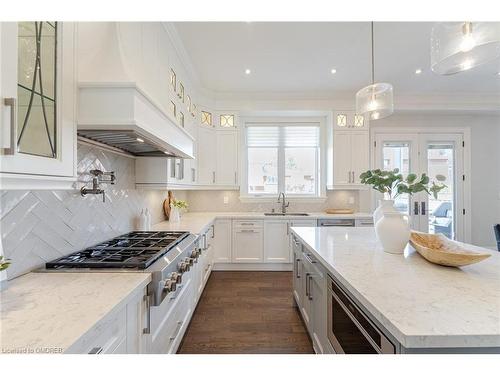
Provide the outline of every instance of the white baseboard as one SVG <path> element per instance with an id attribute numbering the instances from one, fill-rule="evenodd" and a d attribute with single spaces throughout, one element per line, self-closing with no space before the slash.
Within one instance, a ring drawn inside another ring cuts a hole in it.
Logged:
<path id="1" fill-rule="evenodd" d="M 292 263 L 215 263 L 213 267 L 213 271 L 292 271 Z"/>

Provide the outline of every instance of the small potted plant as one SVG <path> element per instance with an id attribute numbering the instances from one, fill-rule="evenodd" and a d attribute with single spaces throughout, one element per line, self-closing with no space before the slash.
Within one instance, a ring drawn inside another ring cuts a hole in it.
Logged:
<path id="1" fill-rule="evenodd" d="M 188 205 L 186 201 L 182 200 L 173 200 L 170 204 L 171 209 L 169 221 L 176 222 L 180 221 L 181 212 L 186 211 L 188 207 Z"/>
<path id="2" fill-rule="evenodd" d="M 424 173 L 419 177 L 413 173 L 408 174 L 405 178 L 400 172 L 398 168 L 387 171 L 378 169 L 366 171 L 360 175 L 361 183 L 372 186 L 373 189 L 383 194 L 385 199 L 379 200 L 379 205 L 373 215 L 374 223 L 377 235 L 385 250 L 392 253 L 402 253 L 409 239 L 410 232 L 409 227 L 409 223 L 405 223 L 404 216 L 397 211 L 394 206 L 394 199 L 403 194 L 407 194 L 412 195 L 420 192 L 424 192 L 437 198 L 437 194 L 447 186 L 442 183 L 446 180 L 445 176 L 437 175 L 433 181 Z M 384 219 L 384 223 L 379 223 Z"/>

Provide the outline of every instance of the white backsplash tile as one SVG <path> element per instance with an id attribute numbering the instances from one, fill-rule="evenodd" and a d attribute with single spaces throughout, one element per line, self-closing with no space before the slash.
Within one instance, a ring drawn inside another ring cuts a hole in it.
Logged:
<path id="1" fill-rule="evenodd" d="M 1 237 L 4 254 L 12 263 L 7 272 L 8 279 L 13 278 L 41 266 L 46 262 L 132 230 L 136 229 L 137 218 L 142 208 L 146 207 L 150 210 L 153 224 L 164 220 L 162 204 L 166 191 L 147 191 L 135 190 L 135 166 L 134 159 L 103 151 L 101 149 L 78 144 L 78 181 L 84 183 L 91 180 L 91 175 L 87 172 L 92 169 L 102 169 L 106 171 L 115 171 L 117 178 L 116 184 L 106 186 L 106 202 L 102 203 L 102 196 L 89 195 L 83 198 L 78 191 L 2 191 L 0 197 L 0 219 Z M 183 196 L 181 192 L 179 199 Z"/>
<path id="2" fill-rule="evenodd" d="M 239 191 L 184 191 L 189 205 L 189 211 L 193 212 L 208 211 L 214 211 L 237 212 L 241 211 L 262 212 L 280 209 L 280 204 L 276 202 L 266 203 L 244 203 L 239 200 Z M 354 190 L 337 190 L 327 192 L 327 198 L 325 202 L 317 203 L 307 203 L 291 202 L 288 211 L 293 212 L 316 212 L 323 211 L 328 208 L 350 208 L 359 211 L 365 207 L 359 207 L 359 192 Z M 354 198 L 354 204 L 349 203 L 350 197 Z M 226 196 L 228 200 L 228 204 L 223 203 Z M 179 195 L 180 191 L 175 194 Z"/>

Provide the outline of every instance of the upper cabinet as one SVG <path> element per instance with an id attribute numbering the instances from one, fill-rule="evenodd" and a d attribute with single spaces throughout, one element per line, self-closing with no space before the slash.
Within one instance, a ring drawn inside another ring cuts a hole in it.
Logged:
<path id="1" fill-rule="evenodd" d="M 76 88 L 75 81 L 75 41 L 74 24 L 63 22 L 19 22 L 19 23 L 0 23 L 0 124 L 1 130 L 0 189 L 71 189 L 76 178 L 75 157 L 76 152 L 75 105 Z"/>
<path id="2" fill-rule="evenodd" d="M 198 169 L 199 173 L 198 184 L 211 189 L 233 189 L 238 188 L 239 184 L 238 165 L 238 132 L 236 128 L 236 114 L 229 112 L 220 113 L 211 111 L 204 108 L 201 112 L 201 119 L 198 131 Z"/>
<path id="3" fill-rule="evenodd" d="M 362 189 L 366 187 L 360 183 L 359 175 L 370 168 L 369 159 L 369 128 L 368 119 L 363 116 L 358 115 L 353 111 L 334 111 L 333 121 L 333 188 L 346 189 Z"/>
<path id="4" fill-rule="evenodd" d="M 354 111 L 335 111 L 334 114 L 334 130 L 368 130 L 369 124 L 369 120 L 365 116 L 356 114 Z"/>

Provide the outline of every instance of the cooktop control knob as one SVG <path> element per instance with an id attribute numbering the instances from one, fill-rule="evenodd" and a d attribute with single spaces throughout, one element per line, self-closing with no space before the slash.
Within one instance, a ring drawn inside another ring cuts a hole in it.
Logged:
<path id="1" fill-rule="evenodd" d="M 178 269 L 180 273 L 183 273 L 188 271 L 190 267 L 189 263 L 184 262 L 186 261 L 181 261 L 178 266 Z"/>
<path id="2" fill-rule="evenodd" d="M 191 256 L 191 260 L 192 258 L 196 264 L 197 263 L 199 255 L 197 251 L 198 250 L 193 250 L 191 253 L 190 258 Z"/>
<path id="3" fill-rule="evenodd" d="M 186 257 L 184 260 L 185 262 L 189 264 L 189 266 L 192 266 L 194 262 L 194 259 L 190 257 Z"/>
<path id="4" fill-rule="evenodd" d="M 170 275 L 170 278 L 173 282 L 174 280 L 176 284 L 181 284 L 182 282 L 182 277 L 181 273 L 176 272 L 172 272 Z"/>
<path id="5" fill-rule="evenodd" d="M 176 289 L 176 282 L 170 279 L 167 279 L 165 282 L 164 288 L 163 289 L 165 293 L 169 293 L 175 291 Z"/>

